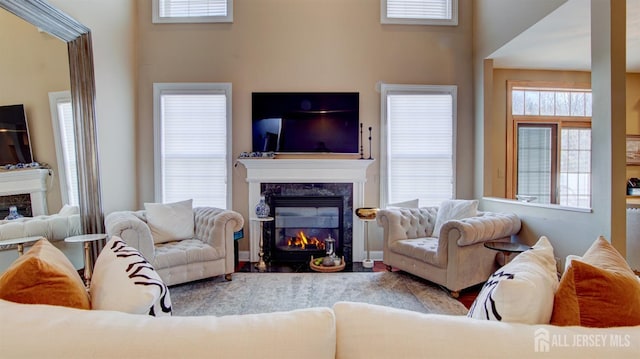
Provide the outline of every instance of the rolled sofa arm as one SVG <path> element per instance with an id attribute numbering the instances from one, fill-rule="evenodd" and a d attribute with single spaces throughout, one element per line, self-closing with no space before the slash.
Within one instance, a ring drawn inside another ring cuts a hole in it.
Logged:
<path id="1" fill-rule="evenodd" d="M 508 237 L 518 233 L 521 227 L 521 221 L 517 215 L 512 213 L 505 213 L 483 212 L 477 216 L 458 220 L 451 220 L 445 223 L 441 229 L 440 238 L 449 238 L 449 231 L 455 230 L 459 231 L 460 235 L 456 243 L 460 246 L 465 246 L 486 241 Z"/>
<path id="2" fill-rule="evenodd" d="M 211 245 L 214 248 L 219 247 L 226 248 L 225 241 L 228 234 L 233 241 L 233 232 L 237 232 L 243 228 L 244 220 L 240 214 L 234 211 L 211 207 L 194 207 L 195 219 L 195 236 Z"/>
<path id="3" fill-rule="evenodd" d="M 105 219 L 105 225 L 107 234 L 111 236 L 117 236 L 123 239 L 129 245 L 137 249 L 150 262 L 154 260 L 155 256 L 155 250 L 153 238 L 149 227 L 146 222 L 139 217 L 143 215 L 143 211 L 136 212 L 128 211 L 117 211 L 107 215 Z"/>

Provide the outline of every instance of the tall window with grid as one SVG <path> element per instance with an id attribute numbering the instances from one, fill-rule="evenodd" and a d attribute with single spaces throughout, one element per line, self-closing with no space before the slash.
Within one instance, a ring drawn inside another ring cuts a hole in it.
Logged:
<path id="1" fill-rule="evenodd" d="M 509 155 L 507 172 L 512 175 L 508 177 L 507 188 L 509 197 L 544 204 L 558 204 L 570 207 L 590 208 L 591 202 L 591 92 L 586 85 L 567 85 L 560 87 L 554 87 L 550 84 L 510 83 L 508 87 L 510 95 L 509 108 L 509 130 L 508 151 Z"/>

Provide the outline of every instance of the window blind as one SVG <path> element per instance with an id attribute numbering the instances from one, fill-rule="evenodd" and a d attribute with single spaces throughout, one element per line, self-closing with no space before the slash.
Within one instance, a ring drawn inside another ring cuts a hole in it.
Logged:
<path id="1" fill-rule="evenodd" d="M 389 24 L 406 24 L 429 25 L 457 25 L 457 0 L 381 0 L 381 22 Z"/>
<path id="2" fill-rule="evenodd" d="M 159 10 L 161 17 L 190 17 L 213 16 L 227 16 L 227 0 L 159 0 L 160 5 Z"/>
<path id="3" fill-rule="evenodd" d="M 72 106 L 70 99 L 67 101 L 61 101 L 57 103 L 57 109 L 60 133 L 59 134 L 61 141 L 62 149 L 62 158 L 64 169 L 64 185 L 66 189 L 68 204 L 78 206 L 79 202 L 78 174 L 76 160 L 76 152 Z"/>
<path id="4" fill-rule="evenodd" d="M 159 152 L 160 160 L 161 202 L 173 202 L 192 198 L 194 206 L 212 206 L 227 209 L 228 190 L 227 185 L 227 139 L 229 130 L 227 129 L 228 95 L 224 93 L 196 93 L 167 91 L 160 96 L 161 146 Z"/>
<path id="5" fill-rule="evenodd" d="M 387 16 L 391 18 L 432 19 L 451 19 L 452 7 L 451 0 L 387 0 Z"/>
<path id="6" fill-rule="evenodd" d="M 152 4 L 153 22 L 158 23 L 185 22 L 233 22 L 233 0 L 153 0 Z"/>
<path id="7" fill-rule="evenodd" d="M 537 198 L 531 202 L 549 204 L 551 201 L 551 184 L 552 162 L 552 129 L 549 127 L 528 127 L 520 126 L 518 130 L 518 191 L 517 195 L 532 196 Z"/>
<path id="8" fill-rule="evenodd" d="M 57 173 L 59 180 L 62 203 L 75 206 L 79 205 L 78 178 L 74 123 L 70 91 L 60 91 L 48 93 L 53 131 L 53 137 L 56 151 Z"/>
<path id="9" fill-rule="evenodd" d="M 454 113 L 454 95 L 450 93 L 399 93 L 389 92 L 386 97 L 387 109 L 387 132 L 386 160 L 387 174 L 386 178 L 388 191 L 386 196 L 387 203 L 400 202 L 418 198 L 421 206 L 438 205 L 444 200 L 454 198 L 454 140 L 453 135 Z"/>

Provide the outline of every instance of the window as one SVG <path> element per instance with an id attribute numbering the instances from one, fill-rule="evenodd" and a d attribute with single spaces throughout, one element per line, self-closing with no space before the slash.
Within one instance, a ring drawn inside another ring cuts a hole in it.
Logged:
<path id="1" fill-rule="evenodd" d="M 154 88 L 154 124 L 156 201 L 166 203 L 189 199 L 193 199 L 194 206 L 210 206 L 227 209 L 231 202 L 230 168 L 231 158 L 231 83 L 155 83 Z"/>
<path id="2" fill-rule="evenodd" d="M 62 200 L 64 204 L 79 206 L 78 175 L 76 157 L 76 151 L 74 125 L 72 107 L 70 91 L 62 91 L 49 93 L 50 110 L 51 114 L 58 167 L 58 171 Z"/>
<path id="3" fill-rule="evenodd" d="M 402 24 L 425 25 L 450 25 L 455 26 L 458 22 L 458 0 L 381 0 L 381 24 Z"/>
<path id="4" fill-rule="evenodd" d="M 152 19 L 153 23 L 202 23 L 225 22 L 233 22 L 233 0 L 153 0 L 152 5 Z"/>
<path id="5" fill-rule="evenodd" d="M 587 85 L 538 84 L 509 82 L 509 105 L 508 148 L 507 173 L 511 174 L 507 179 L 507 196 L 530 202 L 546 204 L 558 204 L 570 207 L 589 208 L 591 204 L 591 109 L 592 97 Z"/>
<path id="6" fill-rule="evenodd" d="M 381 169 L 382 173 L 381 184 L 381 205 L 385 206 L 389 203 L 400 202 L 418 198 L 421 206 L 438 205 L 444 200 L 455 198 L 455 135 L 457 88 L 453 86 L 401 85 L 383 84 L 381 94 Z"/>

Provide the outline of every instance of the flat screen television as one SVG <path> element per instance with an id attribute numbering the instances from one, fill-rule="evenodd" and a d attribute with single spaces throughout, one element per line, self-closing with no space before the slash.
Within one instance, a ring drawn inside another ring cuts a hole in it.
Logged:
<path id="1" fill-rule="evenodd" d="M 318 92 L 312 93 L 290 92 L 253 92 L 252 97 L 252 151 L 257 152 L 296 153 L 332 153 L 353 154 L 358 153 L 359 143 L 359 93 L 351 92 Z"/>
<path id="2" fill-rule="evenodd" d="M 23 104 L 16 105 L 0 106 L 0 165 L 24 163 L 25 164 L 32 163 L 33 161 L 27 121 Z"/>

